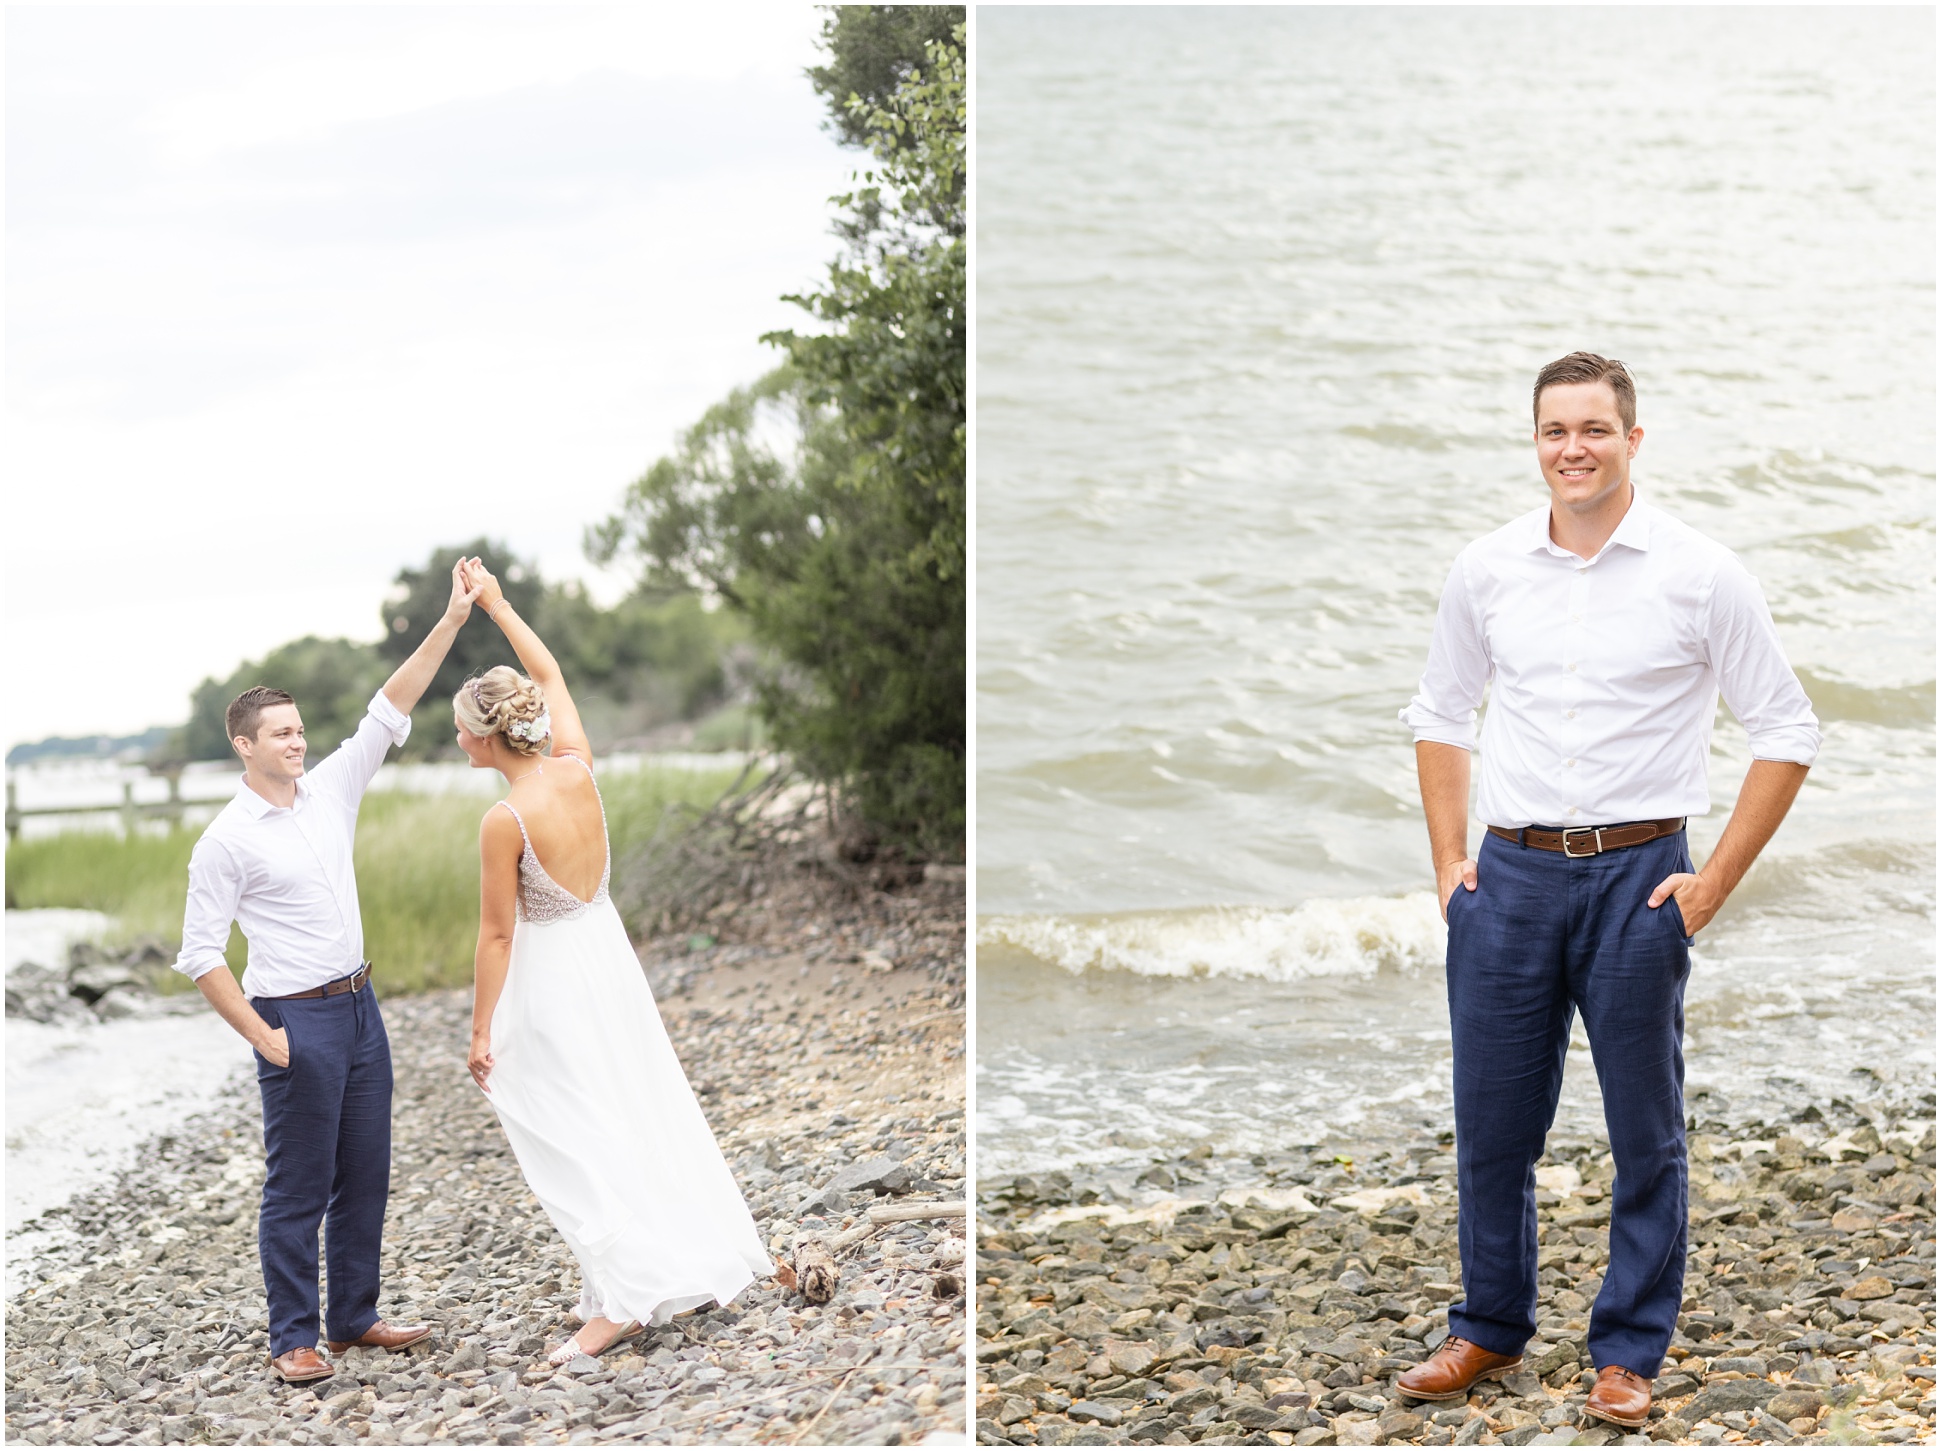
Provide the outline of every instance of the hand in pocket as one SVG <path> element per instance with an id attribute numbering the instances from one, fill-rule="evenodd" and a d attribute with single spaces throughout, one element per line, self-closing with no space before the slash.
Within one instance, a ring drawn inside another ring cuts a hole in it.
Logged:
<path id="1" fill-rule="evenodd" d="M 1438 897 L 1444 921 L 1448 920 L 1448 911 L 1456 892 L 1460 890 L 1475 891 L 1477 883 L 1477 866 L 1474 860 L 1467 857 L 1437 866 Z"/>
<path id="2" fill-rule="evenodd" d="M 291 1059 L 287 1030 L 283 1028 L 277 1028 L 270 1031 L 258 1050 L 267 1061 L 279 1068 L 289 1067 Z"/>
<path id="3" fill-rule="evenodd" d="M 1685 936 L 1694 936 L 1713 919 L 1722 903 L 1710 884 L 1701 875 L 1693 873 L 1674 873 L 1662 881 L 1653 891 L 1647 902 L 1649 908 L 1660 911 L 1667 899 L 1675 899 L 1678 915 L 1683 919 Z"/>

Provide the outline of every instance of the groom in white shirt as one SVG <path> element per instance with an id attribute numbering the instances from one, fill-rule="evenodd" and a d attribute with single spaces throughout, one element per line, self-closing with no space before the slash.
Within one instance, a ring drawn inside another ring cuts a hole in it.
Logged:
<path id="1" fill-rule="evenodd" d="M 1759 587 L 1732 553 L 1639 498 L 1629 474 L 1641 438 L 1633 382 L 1621 362 L 1578 352 L 1544 367 L 1534 389 L 1535 442 L 1550 501 L 1463 549 L 1443 591 L 1421 688 L 1401 718 L 1412 727 L 1447 936 L 1464 1300 L 1451 1307 L 1448 1340 L 1396 1383 L 1413 1400 L 1461 1400 L 1477 1380 L 1514 1370 L 1537 1323 L 1537 1226 L 1533 1173 L 1555 1111 L 1573 1014 L 1582 1013 L 1600 1083 L 1614 1159 L 1609 1262 L 1588 1323 L 1587 1349 L 1598 1374 L 1584 1411 L 1624 1427 L 1641 1427 L 1682 1300 L 1687 1214 L 1681 1011 L 1692 936 L 1710 921 L 1785 816 L 1821 743 L 1811 706 L 1787 662 Z M 1684 819 L 1708 811 L 1707 758 L 1719 694 L 1746 729 L 1754 758 L 1727 826 L 1703 870 L 1693 872 Z M 1470 762 L 1487 687 L 1476 812 L 1488 828 L 1475 860 L 1467 852 Z"/>
<path id="2" fill-rule="evenodd" d="M 334 1369 L 319 1353 L 318 1228 L 325 1228 L 329 1293 L 328 1342 L 333 1353 L 355 1344 L 395 1350 L 427 1338 L 430 1326 L 387 1324 L 378 1314 L 380 1248 L 389 1183 L 392 1074 L 388 1042 L 364 954 L 352 853 L 358 803 L 390 747 L 408 738 L 411 711 L 432 681 L 474 599 L 455 566 L 449 608 L 422 644 L 374 696 L 354 735 L 312 772 L 305 772 L 305 736 L 298 708 L 287 692 L 265 686 L 246 691 L 228 707 L 226 727 L 246 770 L 236 796 L 204 832 L 193 851 L 181 954 L 175 964 L 254 1049 L 263 1110 L 266 1168 L 258 1239 L 269 1309 L 271 1370 L 288 1382 L 327 1378 Z M 226 967 L 224 953 L 232 921 L 241 926 L 250 950 L 241 987 Z"/>

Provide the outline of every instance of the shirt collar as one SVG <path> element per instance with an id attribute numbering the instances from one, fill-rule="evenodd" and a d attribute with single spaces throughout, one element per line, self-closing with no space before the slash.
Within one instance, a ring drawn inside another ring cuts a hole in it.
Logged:
<path id="1" fill-rule="evenodd" d="M 260 820 L 275 811 L 285 809 L 276 807 L 250 787 L 245 775 L 238 778 L 238 789 L 236 798 L 242 805 L 246 813 L 254 820 Z M 291 810 L 307 798 L 307 778 L 298 778 L 296 785 L 296 795 Z"/>
<path id="2" fill-rule="evenodd" d="M 1649 520 L 1643 504 L 1641 490 L 1633 483 L 1633 497 L 1626 513 L 1602 549 L 1585 564 L 1593 563 L 1614 545 L 1620 545 L 1648 553 L 1650 534 Z M 1547 504 L 1529 516 L 1525 548 L 1529 551 L 1542 550 L 1559 555 L 1569 555 L 1551 539 L 1549 530 L 1550 510 Z"/>

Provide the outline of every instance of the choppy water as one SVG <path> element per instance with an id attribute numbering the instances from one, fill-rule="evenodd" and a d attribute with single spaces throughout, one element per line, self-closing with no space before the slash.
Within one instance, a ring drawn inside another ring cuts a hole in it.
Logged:
<path id="1" fill-rule="evenodd" d="M 1544 499 L 1529 440 L 1529 381 L 1541 363 L 1581 346 L 1624 358 L 1639 381 L 1645 438 L 1633 476 L 1651 499 L 1738 551 L 1761 581 L 1826 730 L 1826 748 L 1789 822 L 1698 948 L 1689 995 L 1688 1087 L 1695 1108 L 1738 1117 L 1817 1098 L 1917 1097 L 1932 1087 L 1934 897 L 1933 18 L 1927 11 L 1551 9 L 988 9 L 980 13 L 977 111 L 979 1156 L 984 1171 L 1130 1157 L 1205 1140 L 1242 1150 L 1448 1115 L 1442 945 L 1408 735 L 1393 719 L 1419 677 L 1443 575 L 1460 545 Z M 1747 761 L 1744 735 L 1722 709 L 1712 759 L 1714 812 L 1692 830 L 1700 860 L 1720 831 Z M 1574 1052 L 1562 1119 L 1581 1127 L 1602 1117 L 1585 1052 Z"/>

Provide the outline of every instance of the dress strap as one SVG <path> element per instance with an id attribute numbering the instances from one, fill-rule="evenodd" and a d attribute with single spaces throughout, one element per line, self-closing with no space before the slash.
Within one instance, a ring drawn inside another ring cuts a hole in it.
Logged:
<path id="1" fill-rule="evenodd" d="M 596 799 L 600 805 L 604 827 L 605 823 L 604 798 L 598 786 L 597 778 L 593 772 L 591 767 L 586 761 L 576 754 L 564 753 L 562 758 L 574 760 L 586 770 L 596 792 Z"/>
<path id="2" fill-rule="evenodd" d="M 516 808 L 507 800 L 501 799 L 493 804 L 505 807 L 514 817 L 526 846 L 529 850 L 531 845 L 522 817 Z"/>

